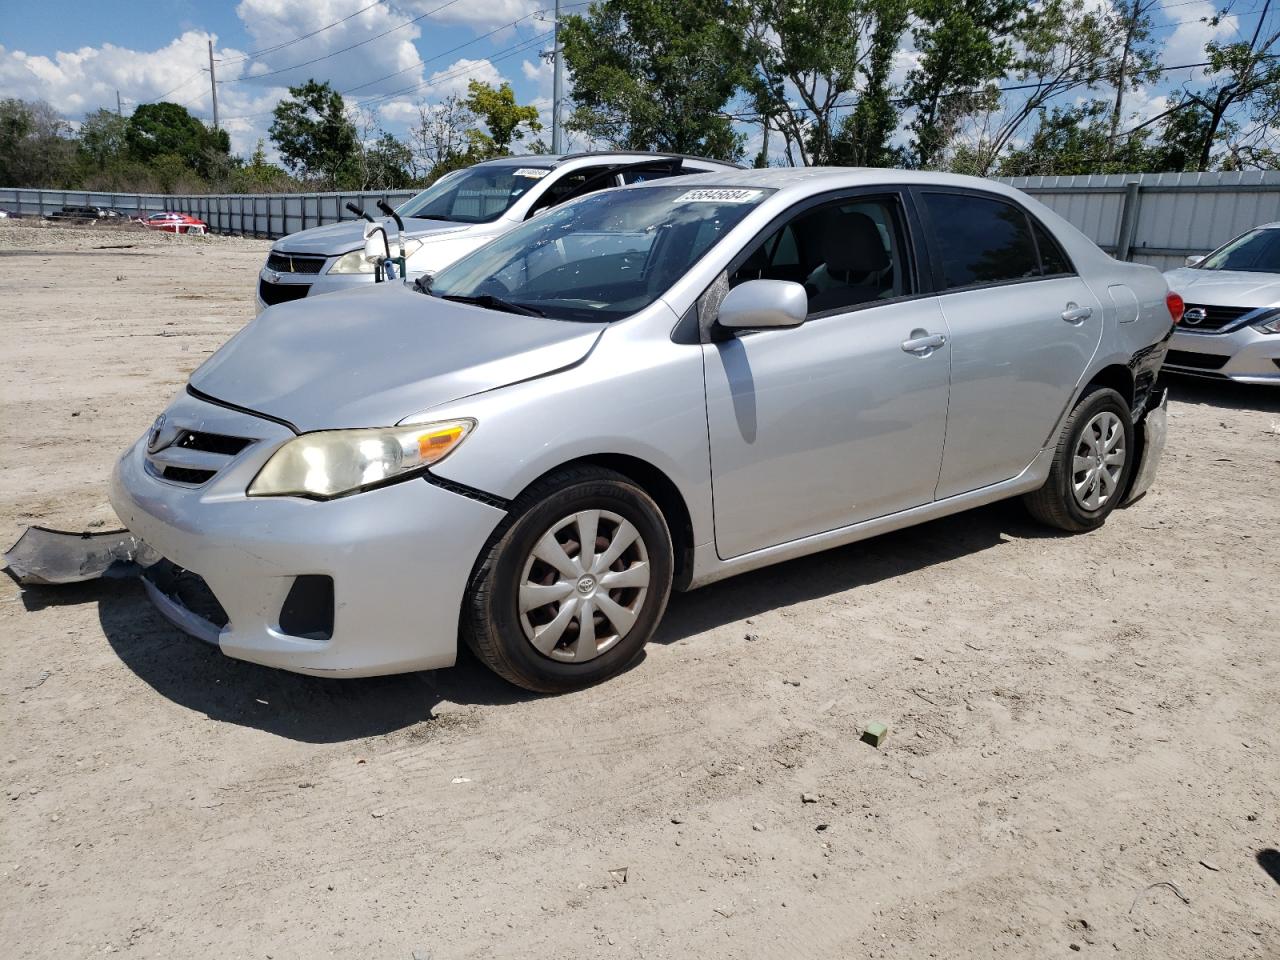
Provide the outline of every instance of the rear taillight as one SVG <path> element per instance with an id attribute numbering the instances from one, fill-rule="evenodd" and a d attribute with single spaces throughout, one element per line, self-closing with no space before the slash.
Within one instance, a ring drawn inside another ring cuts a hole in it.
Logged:
<path id="1" fill-rule="evenodd" d="M 1179 324 L 1184 313 L 1185 305 L 1183 298 L 1178 294 L 1174 292 L 1169 292 L 1166 298 L 1166 304 L 1172 320 L 1175 325 Z"/>

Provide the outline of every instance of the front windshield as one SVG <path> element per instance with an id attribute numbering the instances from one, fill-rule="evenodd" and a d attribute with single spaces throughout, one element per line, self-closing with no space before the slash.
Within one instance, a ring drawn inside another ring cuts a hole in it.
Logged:
<path id="1" fill-rule="evenodd" d="M 1197 265 L 1197 269 L 1216 270 L 1227 270 L 1270 273 L 1280 273 L 1280 228 L 1271 228 L 1251 231 L 1226 245 L 1208 256 Z"/>
<path id="2" fill-rule="evenodd" d="M 500 216 L 551 171 L 547 167 L 501 164 L 476 166 L 448 174 L 398 208 L 397 212 L 403 217 L 471 223 L 488 222 Z"/>
<path id="3" fill-rule="evenodd" d="M 546 212 L 445 269 L 432 280 L 432 296 L 480 302 L 539 315 L 582 322 L 608 322 L 626 317 L 648 306 L 685 274 L 715 243 L 749 214 L 772 190 L 665 186 L 614 190 L 591 195 Z"/>

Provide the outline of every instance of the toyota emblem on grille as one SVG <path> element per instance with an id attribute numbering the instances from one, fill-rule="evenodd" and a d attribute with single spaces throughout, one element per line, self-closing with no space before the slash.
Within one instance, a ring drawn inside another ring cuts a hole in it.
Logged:
<path id="1" fill-rule="evenodd" d="M 166 414 L 162 413 L 154 421 L 148 436 L 147 448 L 149 452 L 155 452 L 160 448 L 163 429 L 166 422 Z"/>
<path id="2" fill-rule="evenodd" d="M 1183 320 L 1189 325 L 1197 325 L 1203 322 L 1207 317 L 1206 311 L 1202 308 L 1197 307 L 1186 310 L 1183 315 Z"/>

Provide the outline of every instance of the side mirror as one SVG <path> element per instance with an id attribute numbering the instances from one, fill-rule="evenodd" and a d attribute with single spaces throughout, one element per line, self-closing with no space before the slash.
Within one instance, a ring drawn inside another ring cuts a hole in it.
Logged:
<path id="1" fill-rule="evenodd" d="M 808 311 L 808 295 L 803 285 L 797 282 L 761 279 L 745 282 L 729 291 L 720 304 L 717 319 L 719 326 L 731 329 L 785 328 L 799 326 L 805 321 Z"/>
<path id="2" fill-rule="evenodd" d="M 1205 255 L 1193 255 L 1186 257 L 1184 263 L 1186 267 L 1195 267 L 1205 259 Z"/>

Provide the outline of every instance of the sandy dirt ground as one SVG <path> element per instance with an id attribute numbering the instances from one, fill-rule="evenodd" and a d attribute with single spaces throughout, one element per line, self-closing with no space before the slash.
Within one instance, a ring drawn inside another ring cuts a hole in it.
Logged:
<path id="1" fill-rule="evenodd" d="M 25 592 L 0 577 L 0 939 L 6 957 L 542 958 L 1126 957 L 1197 960 L 1280 956 L 1280 601 L 1280 392 L 1175 382 L 1169 450 L 1155 491 L 1088 537 L 1050 536 L 1006 503 L 676 596 L 657 639 L 629 672 L 593 690 L 556 698 L 531 697 L 501 683 L 466 655 L 453 670 L 358 682 L 310 679 L 236 662 L 168 627 L 132 581 Z M 266 242 L 0 224 L 0 533 L 8 544 L 32 522 L 73 529 L 114 524 L 103 488 L 114 457 L 145 429 L 202 358 L 246 322 Z M 869 721 L 892 727 L 880 750 L 858 741 Z"/>

